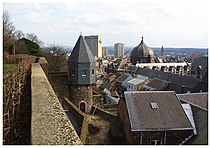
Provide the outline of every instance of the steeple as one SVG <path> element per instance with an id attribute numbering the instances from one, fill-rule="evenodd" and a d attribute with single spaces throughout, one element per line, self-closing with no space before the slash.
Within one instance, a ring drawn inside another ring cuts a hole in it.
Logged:
<path id="1" fill-rule="evenodd" d="M 141 41 L 139 45 L 143 44 L 144 42 L 143 41 L 143 37 L 141 37 Z"/>

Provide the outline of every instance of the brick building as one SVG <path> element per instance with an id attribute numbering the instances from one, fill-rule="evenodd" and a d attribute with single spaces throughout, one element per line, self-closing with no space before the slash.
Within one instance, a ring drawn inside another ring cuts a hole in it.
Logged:
<path id="1" fill-rule="evenodd" d="M 166 92 L 166 91 L 133 91 L 129 92 L 125 92 L 125 98 L 120 100 L 118 106 L 118 114 L 122 123 L 124 130 L 126 142 L 129 144 L 152 145 L 163 145 L 182 144 L 192 137 L 194 135 L 193 132 L 194 129 L 189 119 L 175 93 L 171 91 Z"/>

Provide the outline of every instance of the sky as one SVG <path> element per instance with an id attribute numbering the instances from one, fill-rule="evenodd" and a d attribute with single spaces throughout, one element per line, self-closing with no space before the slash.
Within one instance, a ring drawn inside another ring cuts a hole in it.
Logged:
<path id="1" fill-rule="evenodd" d="M 46 46 L 52 44 L 58 44 L 64 46 L 74 46 L 81 32 L 83 36 L 92 35 L 102 35 L 102 46 L 113 46 L 116 42 L 124 43 L 125 46 L 137 46 L 140 42 L 142 37 L 144 37 L 144 42 L 150 47 L 176 47 L 178 48 L 183 47 L 204 48 L 208 48 L 208 9 L 207 0 L 193 1 L 180 0 L 142 1 L 134 1 L 130 0 L 116 1 L 115 0 L 102 2 L 98 1 L 88 2 L 89 3 L 83 1 L 79 2 L 74 1 L 66 3 L 66 1 L 62 2 L 51 3 L 44 1 L 46 3 L 25 3 L 3 2 L 3 9 L 7 10 L 17 30 L 21 30 L 25 33 L 35 33 L 38 37 L 38 38 L 44 42 Z"/>

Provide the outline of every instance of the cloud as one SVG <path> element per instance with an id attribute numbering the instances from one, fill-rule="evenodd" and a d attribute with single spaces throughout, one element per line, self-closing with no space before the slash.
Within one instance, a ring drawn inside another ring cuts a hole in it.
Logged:
<path id="1" fill-rule="evenodd" d="M 93 13 L 86 13 L 82 14 L 73 19 L 73 23 L 79 24 L 90 25 L 98 25 L 102 23 L 103 21 L 103 20 L 100 15 Z"/>
<path id="2" fill-rule="evenodd" d="M 51 18 L 49 14 L 38 12 L 30 12 L 30 13 L 22 15 L 21 17 L 20 15 L 20 19 L 24 22 L 26 21 L 36 23 L 43 23 L 48 22 L 50 18 Z"/>

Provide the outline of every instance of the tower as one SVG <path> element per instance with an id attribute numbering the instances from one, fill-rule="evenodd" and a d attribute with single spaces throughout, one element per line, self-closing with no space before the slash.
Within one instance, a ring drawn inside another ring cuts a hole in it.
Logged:
<path id="1" fill-rule="evenodd" d="M 114 44 L 114 47 L 115 53 L 114 53 L 116 58 L 123 58 L 124 54 L 124 44 L 122 43 L 118 43 Z"/>
<path id="2" fill-rule="evenodd" d="M 161 56 L 165 55 L 164 54 L 164 49 L 162 45 L 161 50 Z"/>
<path id="3" fill-rule="evenodd" d="M 99 35 L 92 35 L 90 36 L 85 36 L 84 38 L 92 53 L 95 58 L 95 56 L 101 58 L 102 56 L 102 37 Z"/>
<path id="4" fill-rule="evenodd" d="M 95 60 L 92 53 L 82 35 L 80 35 L 79 38 L 76 43 L 68 60 L 68 81 L 70 89 L 69 94 L 70 92 L 70 99 L 78 108 L 84 112 L 89 113 L 91 109 L 91 106 L 94 104 L 92 96 L 92 86 L 95 82 Z"/>

